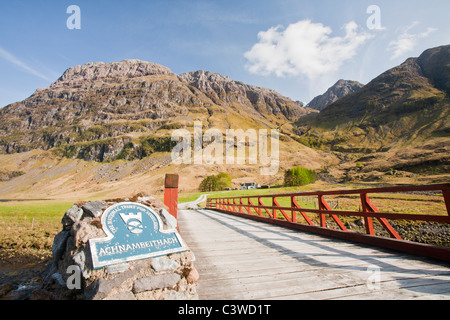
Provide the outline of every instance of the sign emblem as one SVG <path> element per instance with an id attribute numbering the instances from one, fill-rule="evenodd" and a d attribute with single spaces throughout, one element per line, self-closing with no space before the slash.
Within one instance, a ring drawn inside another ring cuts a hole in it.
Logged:
<path id="1" fill-rule="evenodd" d="M 142 213 L 139 213 L 135 214 L 131 213 L 127 215 L 125 214 L 120 214 L 121 217 L 124 222 L 127 226 L 130 232 L 135 234 L 139 234 L 143 232 L 142 219 Z"/>
<path id="2" fill-rule="evenodd" d="M 89 241 L 94 269 L 98 269 L 106 266 L 130 261 L 144 259 L 188 250 L 176 229 L 163 230 L 163 225 L 159 215 L 155 213 L 152 209 L 144 205 L 136 203 L 125 202 L 114 205 L 110 207 L 103 213 L 101 222 L 105 233 L 107 234 L 107 238 L 92 239 Z"/>

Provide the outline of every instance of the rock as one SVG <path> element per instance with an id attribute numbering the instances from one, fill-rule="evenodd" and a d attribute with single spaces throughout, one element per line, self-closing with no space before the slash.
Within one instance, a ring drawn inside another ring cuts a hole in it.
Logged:
<path id="1" fill-rule="evenodd" d="M 126 263 L 121 263 L 123 264 L 119 264 L 108 266 L 105 268 L 105 272 L 108 274 L 113 274 L 125 272 L 125 271 L 130 270 L 130 264 Z"/>
<path id="2" fill-rule="evenodd" d="M 77 247 L 81 245 L 85 245 L 89 240 L 89 239 L 103 237 L 105 236 L 105 233 L 100 229 L 95 226 L 92 222 L 92 218 L 88 218 L 81 221 L 76 222 L 72 227 L 70 233 L 74 239 L 75 244 Z"/>
<path id="3" fill-rule="evenodd" d="M 58 284 L 62 287 L 66 286 L 66 283 L 63 278 L 61 274 L 57 272 L 53 274 L 52 274 L 51 278 L 55 280 L 57 284 Z"/>
<path id="4" fill-rule="evenodd" d="M 64 230 L 69 230 L 74 223 L 80 220 L 83 214 L 83 210 L 77 206 L 75 205 L 74 205 L 66 212 L 62 219 L 62 223 Z"/>
<path id="5" fill-rule="evenodd" d="M 122 292 L 118 294 L 111 297 L 104 299 L 107 300 L 124 301 L 128 301 L 137 300 L 133 293 L 129 292 Z"/>
<path id="6" fill-rule="evenodd" d="M 89 300 L 101 300 L 107 297 L 117 284 L 115 281 L 109 281 L 103 278 L 99 278 L 99 279 L 86 288 L 85 293 L 86 298 Z"/>
<path id="7" fill-rule="evenodd" d="M 92 201 L 94 202 L 90 202 L 84 205 L 83 206 L 82 208 L 85 214 L 91 217 L 96 218 L 102 215 L 103 211 L 103 209 L 106 205 L 106 202 L 102 201 Z"/>
<path id="8" fill-rule="evenodd" d="M 153 259 L 151 263 L 152 268 L 157 272 L 166 271 L 174 271 L 180 267 L 179 263 L 169 258 L 164 256 L 165 257 L 158 257 Z"/>
<path id="9" fill-rule="evenodd" d="M 166 294 L 164 298 L 167 300 L 172 300 L 176 301 L 183 300 L 187 300 L 192 299 L 184 293 L 182 292 L 174 291 L 176 290 L 172 290 Z"/>
<path id="10" fill-rule="evenodd" d="M 357 226 L 362 227 L 366 226 L 365 225 L 365 223 L 364 219 L 361 218 L 354 221 L 354 222 Z"/>
<path id="11" fill-rule="evenodd" d="M 174 288 L 181 279 L 181 275 L 172 273 L 174 274 L 166 274 L 156 275 L 151 277 L 143 278 L 139 279 L 134 282 L 133 293 L 140 293 L 145 291 L 149 291 L 157 289 L 170 288 Z"/>
<path id="12" fill-rule="evenodd" d="M 168 228 L 169 229 L 174 229 L 176 228 L 178 223 L 176 218 L 170 214 L 167 210 L 163 209 L 161 209 L 159 213 L 160 213 L 160 216 L 163 222 Z"/>
<path id="13" fill-rule="evenodd" d="M 198 281 L 200 276 L 196 268 L 194 267 L 192 267 L 187 277 L 187 280 L 189 284 L 192 284 Z"/>
<path id="14" fill-rule="evenodd" d="M 67 242 L 68 237 L 70 236 L 70 231 L 62 231 L 56 235 L 54 239 L 54 241 L 52 247 L 53 260 L 56 261 L 60 260 L 65 250 Z"/>
<path id="15" fill-rule="evenodd" d="M 89 278 L 89 271 L 87 267 L 86 266 L 86 256 L 84 251 L 81 251 L 74 255 L 73 260 L 78 267 L 79 267 L 82 274 L 85 279 Z"/>

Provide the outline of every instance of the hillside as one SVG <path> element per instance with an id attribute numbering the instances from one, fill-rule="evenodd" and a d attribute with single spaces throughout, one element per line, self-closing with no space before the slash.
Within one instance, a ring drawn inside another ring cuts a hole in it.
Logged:
<path id="1" fill-rule="evenodd" d="M 319 149 L 341 152 L 341 158 L 352 154 L 356 162 L 363 162 L 357 171 L 373 175 L 375 171 L 387 172 L 400 170 L 420 174 L 436 174 L 449 172 L 450 102 L 449 91 L 450 45 L 426 50 L 420 57 L 408 59 L 402 64 L 385 72 L 357 91 L 338 100 L 323 110 L 320 114 L 303 118 L 298 122 L 300 139 L 306 144 Z M 354 175 L 359 176 L 355 167 Z"/>

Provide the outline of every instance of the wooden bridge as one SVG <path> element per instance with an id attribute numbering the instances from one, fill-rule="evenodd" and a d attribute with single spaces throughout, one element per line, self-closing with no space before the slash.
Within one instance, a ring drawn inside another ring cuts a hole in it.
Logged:
<path id="1" fill-rule="evenodd" d="M 346 230 L 333 230 L 322 227 L 310 226 L 314 229 L 293 228 L 286 210 L 306 212 L 321 213 L 314 209 L 303 209 L 298 206 L 288 208 L 279 205 L 277 198 L 288 195 L 272 196 L 272 206 L 261 201 L 255 206 L 249 197 L 248 202 L 240 198 L 224 201 L 220 199 L 208 200 L 208 207 L 213 209 L 182 209 L 177 213 L 181 235 L 196 256 L 195 264 L 200 276 L 198 292 L 201 300 L 227 300 L 274 299 L 278 300 L 303 299 L 356 299 L 361 300 L 384 299 L 439 299 L 450 300 L 450 250 L 418 244 L 416 253 L 410 242 L 398 239 L 396 233 L 382 241 L 372 234 L 374 230 L 366 224 L 368 235 L 355 235 L 336 237 L 340 232 L 353 233 Z M 361 198 L 367 204 L 359 214 L 370 224 L 368 211 L 375 209 L 367 197 L 368 192 L 363 192 Z M 419 217 L 418 220 L 447 221 L 449 216 Z M 358 240 L 358 236 L 374 239 L 373 244 Z M 275 210 L 283 211 L 284 218 L 277 221 Z M 389 214 L 373 212 L 374 220 Z M 323 201 L 323 214 L 332 215 Z M 262 217 L 263 209 L 272 213 L 271 217 Z M 448 197 L 448 185 L 443 185 L 443 195 Z M 392 250 L 389 240 L 395 244 Z M 432 258 L 422 256 L 431 253 Z"/>

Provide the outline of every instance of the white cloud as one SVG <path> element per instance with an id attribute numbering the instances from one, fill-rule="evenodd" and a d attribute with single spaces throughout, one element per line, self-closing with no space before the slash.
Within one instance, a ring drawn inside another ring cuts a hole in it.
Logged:
<path id="1" fill-rule="evenodd" d="M 358 25 L 352 21 L 343 26 L 345 37 L 330 37 L 332 29 L 319 23 L 313 23 L 309 20 L 303 20 L 288 26 L 285 30 L 282 26 L 273 27 L 266 31 L 262 31 L 258 34 L 259 42 L 254 45 L 251 50 L 245 53 L 245 57 L 248 61 L 247 68 L 250 73 L 265 75 L 274 74 L 280 77 L 291 75 L 295 76 L 301 74 L 313 79 L 319 76 L 338 70 L 344 62 L 355 56 L 359 47 L 373 36 L 358 30 Z"/>
<path id="2" fill-rule="evenodd" d="M 438 29 L 429 27 L 427 30 L 421 33 L 411 34 L 408 32 L 418 24 L 417 20 L 410 25 L 402 29 L 400 34 L 397 39 L 390 42 L 388 46 L 387 50 L 394 52 L 390 59 L 393 60 L 399 58 L 403 56 L 407 53 L 413 51 L 419 39 L 422 39 L 427 37 Z"/>
<path id="3" fill-rule="evenodd" d="M 40 78 L 49 81 L 51 81 L 48 77 L 37 71 L 23 62 L 21 61 L 12 54 L 0 47 L 0 58 L 2 58 L 19 67 L 23 70 Z"/>

